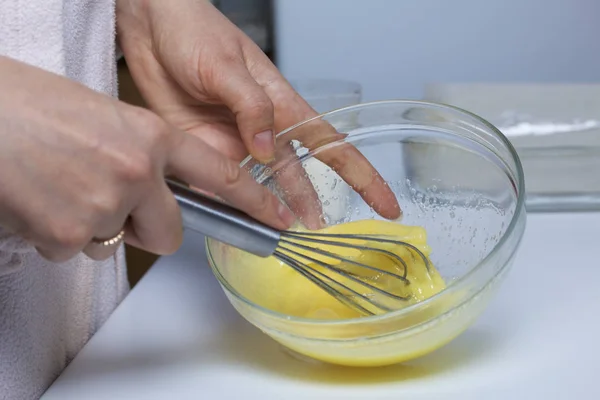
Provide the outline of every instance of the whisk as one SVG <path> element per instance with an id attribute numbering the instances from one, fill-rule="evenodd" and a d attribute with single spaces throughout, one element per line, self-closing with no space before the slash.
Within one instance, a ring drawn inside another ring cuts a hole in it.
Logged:
<path id="1" fill-rule="evenodd" d="M 384 275 L 402 285 L 409 285 L 407 261 L 394 252 L 374 246 L 367 243 L 382 243 L 406 248 L 413 257 L 419 257 L 429 271 L 430 265 L 428 258 L 414 245 L 379 235 L 341 234 L 310 232 L 280 231 L 261 223 L 239 210 L 205 196 L 181 184 L 167 180 L 169 186 L 180 206 L 184 227 L 245 251 L 261 257 L 273 256 L 312 282 L 345 305 L 363 315 L 370 315 L 394 310 L 389 302 L 407 302 L 409 297 L 398 295 L 377 286 L 375 277 Z M 361 253 L 372 252 L 391 260 L 399 273 L 379 268 L 319 247 L 323 245 L 327 247 L 353 249 Z"/>

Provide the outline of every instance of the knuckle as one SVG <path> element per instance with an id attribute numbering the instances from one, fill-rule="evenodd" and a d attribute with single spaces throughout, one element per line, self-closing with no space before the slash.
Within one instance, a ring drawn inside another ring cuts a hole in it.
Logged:
<path id="1" fill-rule="evenodd" d="M 271 101 L 266 94 L 260 93 L 261 92 L 249 95 L 244 99 L 243 106 L 243 110 L 239 110 L 245 112 L 248 117 L 255 118 L 263 118 L 267 117 L 271 118 L 274 111 L 274 107 Z"/>
<path id="2" fill-rule="evenodd" d="M 156 146 L 162 146 L 169 137 L 170 130 L 169 130 L 166 122 L 157 115 L 149 110 L 138 107 L 133 107 L 131 111 L 134 119 L 136 120 L 137 125 L 136 127 L 147 144 L 151 148 L 156 148 Z"/>
<path id="3" fill-rule="evenodd" d="M 241 64 L 243 62 L 243 58 L 240 55 L 236 48 L 225 48 L 223 52 L 218 59 L 218 61 L 215 66 L 223 65 L 228 66 L 233 66 Z"/>
<path id="4" fill-rule="evenodd" d="M 122 158 L 117 164 L 116 162 L 114 167 L 117 177 L 121 180 L 130 183 L 138 183 L 147 181 L 153 179 L 155 172 L 154 164 L 150 154 L 139 151 L 129 155 L 127 158 Z"/>
<path id="5" fill-rule="evenodd" d="M 60 221 L 54 221 L 49 228 L 49 237 L 47 241 L 51 246 L 49 247 L 61 249 L 60 253 L 66 252 L 84 247 L 91 238 L 91 230 L 87 225 L 76 223 L 67 223 Z"/>
<path id="6" fill-rule="evenodd" d="M 243 60 L 237 52 L 226 49 L 223 49 L 222 53 L 218 57 L 199 51 L 193 66 L 189 71 L 199 71 L 199 74 L 194 74 L 193 81 L 197 82 L 197 87 L 206 89 L 210 93 L 214 94 L 218 93 L 220 84 L 227 81 L 232 70 L 243 64 Z"/>
<path id="7" fill-rule="evenodd" d="M 248 203 L 249 211 L 254 215 L 267 215 L 270 211 L 271 204 L 270 200 L 269 195 L 266 190 L 261 190 L 258 197 L 255 201 Z"/>
<path id="8" fill-rule="evenodd" d="M 213 60 L 207 65 L 217 70 L 223 70 L 222 66 L 231 67 L 244 64 L 244 59 L 242 51 L 237 41 L 231 41 L 223 41 L 219 43 L 221 50 L 218 55 L 215 56 L 210 47 L 205 47 L 199 51 L 199 55 L 198 60 Z"/>
<path id="9" fill-rule="evenodd" d="M 49 261 L 55 263 L 60 263 L 68 261 L 69 259 L 73 257 L 75 253 L 62 251 L 61 250 L 50 248 L 52 249 L 41 248 L 37 248 L 38 253 L 44 258 Z"/>
<path id="10" fill-rule="evenodd" d="M 166 148 L 169 129 L 164 121 L 160 117 L 149 111 L 136 106 L 129 108 L 129 121 L 133 121 L 131 127 L 137 135 L 132 145 L 127 145 L 126 148 L 118 149 L 112 155 L 110 162 L 113 172 L 119 180 L 129 183 L 136 183 L 150 179 L 155 176 L 156 166 L 155 160 L 159 160 L 159 156 Z"/>
<path id="11" fill-rule="evenodd" d="M 157 117 L 153 117 L 149 119 L 153 120 L 148 123 L 148 127 L 146 131 L 149 143 L 149 147 L 153 150 L 160 148 L 166 143 L 170 137 L 170 131 L 168 128 L 166 123 Z"/>
<path id="12" fill-rule="evenodd" d="M 106 192 L 93 195 L 90 200 L 91 215 L 96 215 L 101 217 L 110 216 L 116 214 L 120 210 L 122 199 L 118 196 L 108 191 L 104 191 Z"/>
<path id="13" fill-rule="evenodd" d="M 234 162 L 230 160 L 223 158 L 221 162 L 220 170 L 222 175 L 225 188 L 230 189 L 237 186 L 241 182 L 242 176 L 242 171 L 240 167 Z"/>

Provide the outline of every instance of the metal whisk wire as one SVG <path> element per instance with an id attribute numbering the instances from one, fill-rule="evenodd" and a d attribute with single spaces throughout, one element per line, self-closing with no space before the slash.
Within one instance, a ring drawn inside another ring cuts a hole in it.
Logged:
<path id="1" fill-rule="evenodd" d="M 351 265 L 402 281 L 406 285 L 411 284 L 407 278 L 408 270 L 408 263 L 398 255 L 388 250 L 372 246 L 347 243 L 348 240 L 353 241 L 386 243 L 407 248 L 413 256 L 419 256 L 429 272 L 430 266 L 428 258 L 415 246 L 407 242 L 395 240 L 376 235 L 346 234 L 331 234 L 307 232 L 282 231 L 279 245 L 273 254 L 274 257 L 289 266 L 324 290 L 339 301 L 365 315 L 371 315 L 375 313 L 361 305 L 356 297 L 386 313 L 393 310 L 370 296 L 366 293 L 360 292 L 316 269 L 313 265 L 317 265 L 340 276 L 358 284 L 369 292 L 375 292 L 393 300 L 406 301 L 410 298 L 393 294 L 370 283 L 363 277 L 293 249 L 295 248 L 315 253 L 338 261 L 342 264 Z M 402 269 L 401 275 L 388 270 L 381 269 L 335 253 L 315 247 L 313 245 L 325 245 L 358 250 L 362 253 L 369 252 L 374 252 L 385 256 Z M 348 292 L 352 295 L 345 295 L 344 291 Z"/>
<path id="2" fill-rule="evenodd" d="M 383 243 L 407 249 L 415 261 L 419 257 L 429 272 L 430 264 L 428 258 L 416 246 L 381 235 L 343 234 L 331 234 L 312 232 L 278 231 L 256 220 L 239 210 L 210 198 L 181 184 L 167 180 L 167 184 L 173 193 L 180 207 L 184 227 L 261 257 L 273 256 L 305 277 L 342 303 L 364 315 L 376 314 L 372 308 L 385 312 L 393 310 L 376 298 L 407 302 L 409 298 L 394 294 L 370 283 L 366 277 L 352 271 L 349 267 L 359 267 L 363 272 L 367 271 L 399 280 L 403 285 L 409 285 L 407 261 L 393 251 L 375 246 Z M 399 274 L 318 247 L 319 245 L 357 250 L 362 255 L 372 252 L 388 258 L 403 273 Z M 349 282 L 345 283 L 325 273 L 325 270 Z M 358 286 L 361 290 L 349 286 L 352 282 Z M 324 261 L 323 258 L 336 261 L 335 263 Z"/>

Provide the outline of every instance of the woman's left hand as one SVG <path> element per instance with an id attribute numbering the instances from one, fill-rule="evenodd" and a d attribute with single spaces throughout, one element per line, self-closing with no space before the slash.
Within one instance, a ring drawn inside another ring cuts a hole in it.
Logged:
<path id="1" fill-rule="evenodd" d="M 117 22 L 119 42 L 134 80 L 149 107 L 175 126 L 201 138 L 218 151 L 239 162 L 249 153 L 262 163 L 272 160 L 275 154 L 274 134 L 303 120 L 316 115 L 315 111 L 300 97 L 256 44 L 206 0 L 117 0 Z M 322 161 L 328 164 L 362 196 L 382 216 L 392 219 L 399 218 L 401 212 L 394 194 L 369 162 L 352 146 L 340 146 L 340 151 L 330 151 Z M 312 138 L 304 136 L 301 141 L 307 147 L 343 137 L 332 129 L 323 129 L 314 133 Z M 287 182 L 279 182 L 294 195 L 316 196 L 312 190 L 307 191 L 299 175 Z"/>

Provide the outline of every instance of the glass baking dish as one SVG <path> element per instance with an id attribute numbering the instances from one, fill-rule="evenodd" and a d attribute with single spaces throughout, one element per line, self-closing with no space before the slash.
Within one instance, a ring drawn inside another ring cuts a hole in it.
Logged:
<path id="1" fill-rule="evenodd" d="M 528 211 L 600 211 L 600 84 L 493 84 L 473 83 L 469 84 L 428 84 L 425 91 L 426 100 L 454 105 L 480 115 L 496 126 L 515 146 L 524 168 L 527 200 L 526 205 Z"/>

